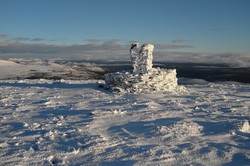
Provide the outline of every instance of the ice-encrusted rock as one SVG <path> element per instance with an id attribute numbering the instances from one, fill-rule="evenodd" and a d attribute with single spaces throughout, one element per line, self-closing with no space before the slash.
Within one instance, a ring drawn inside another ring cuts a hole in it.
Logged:
<path id="1" fill-rule="evenodd" d="M 105 81 L 107 85 L 114 89 L 119 89 L 120 91 L 125 90 L 129 92 L 140 92 L 144 91 L 148 92 L 155 91 L 173 91 L 177 86 L 176 70 L 175 69 L 167 70 L 162 70 L 158 68 L 154 68 L 148 72 L 144 74 L 136 74 L 129 72 L 122 72 L 110 73 L 105 75 Z"/>
<path id="2" fill-rule="evenodd" d="M 121 91 L 134 92 L 141 92 L 164 91 L 174 91 L 180 89 L 177 82 L 176 71 L 175 69 L 168 69 L 168 70 L 157 68 L 153 68 L 152 61 L 153 57 L 152 53 L 155 45 L 150 44 L 146 44 L 140 45 L 139 43 L 131 44 L 130 53 L 131 60 L 132 66 L 132 71 L 125 71 L 105 74 L 105 82 L 108 89 Z"/>
<path id="3" fill-rule="evenodd" d="M 136 44 L 132 44 L 130 50 L 130 56 L 132 64 L 132 72 L 135 74 L 143 74 L 149 72 L 152 68 L 153 65 L 152 64 L 153 55 L 152 54 L 154 47 L 154 45 L 150 44 L 145 44 L 141 45 L 138 43 L 134 43 Z"/>

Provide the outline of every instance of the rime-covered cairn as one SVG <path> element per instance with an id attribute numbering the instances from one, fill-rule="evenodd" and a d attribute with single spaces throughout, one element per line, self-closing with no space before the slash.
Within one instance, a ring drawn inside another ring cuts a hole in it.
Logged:
<path id="1" fill-rule="evenodd" d="M 108 88 L 112 90 L 124 91 L 133 92 L 140 92 L 144 91 L 148 92 L 155 91 L 173 91 L 177 89 L 178 83 L 177 85 L 176 69 L 171 69 L 165 70 L 167 69 L 153 68 L 152 65 L 153 56 L 152 53 L 155 45 L 149 44 L 142 44 L 136 43 L 131 45 L 130 52 L 130 56 L 132 64 L 132 71 L 125 71 L 105 74 L 105 82 Z"/>

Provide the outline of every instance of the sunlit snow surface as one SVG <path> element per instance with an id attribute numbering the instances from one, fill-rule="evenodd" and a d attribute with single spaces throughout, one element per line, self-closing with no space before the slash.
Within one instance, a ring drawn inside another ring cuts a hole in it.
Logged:
<path id="1" fill-rule="evenodd" d="M 78 80 L 94 78 L 96 79 L 103 75 L 104 69 L 95 65 L 96 64 L 86 63 L 79 63 L 69 62 L 57 60 L 46 60 L 48 61 L 37 59 L 13 59 L 9 60 L 0 60 L 0 80 L 21 79 L 41 79 L 39 78 L 48 79 L 71 79 Z"/>
<path id="2" fill-rule="evenodd" d="M 0 165 L 113 165 L 213 165 L 249 165 L 250 161 L 250 111 L 250 84 L 220 84 L 206 83 L 190 85 L 185 85 L 186 91 L 176 93 L 172 92 L 152 94 L 148 93 L 139 94 L 121 93 L 111 93 L 99 88 L 96 80 L 80 81 L 67 81 L 37 80 L 6 81 L 2 80 L 0 84 Z"/>

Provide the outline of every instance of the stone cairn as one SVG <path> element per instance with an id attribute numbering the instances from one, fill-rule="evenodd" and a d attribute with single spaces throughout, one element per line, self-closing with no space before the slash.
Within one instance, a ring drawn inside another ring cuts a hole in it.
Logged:
<path id="1" fill-rule="evenodd" d="M 140 92 L 167 91 L 174 91 L 178 88 L 176 73 L 176 69 L 168 69 L 168 70 L 157 68 L 153 68 L 152 62 L 153 58 L 152 53 L 155 45 L 149 44 L 142 44 L 136 43 L 131 45 L 130 52 L 130 56 L 132 64 L 132 71 L 125 71 L 113 73 L 109 73 L 104 75 L 106 85 L 104 86 L 108 89 L 112 91 L 127 92 L 131 92 L 133 93 Z"/>

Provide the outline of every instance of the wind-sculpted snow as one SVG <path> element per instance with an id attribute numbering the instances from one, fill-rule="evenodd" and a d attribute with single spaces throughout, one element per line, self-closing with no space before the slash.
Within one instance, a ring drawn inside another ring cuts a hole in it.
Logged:
<path id="1" fill-rule="evenodd" d="M 0 165 L 119 165 L 249 165 L 250 161 L 250 111 L 250 86 L 246 84 L 220 84 L 206 83 L 191 85 L 185 85 L 187 91 L 179 92 L 134 94 L 130 93 L 111 93 L 98 88 L 97 80 L 81 81 L 63 80 L 59 81 L 47 80 L 9 80 L 0 82 Z"/>

